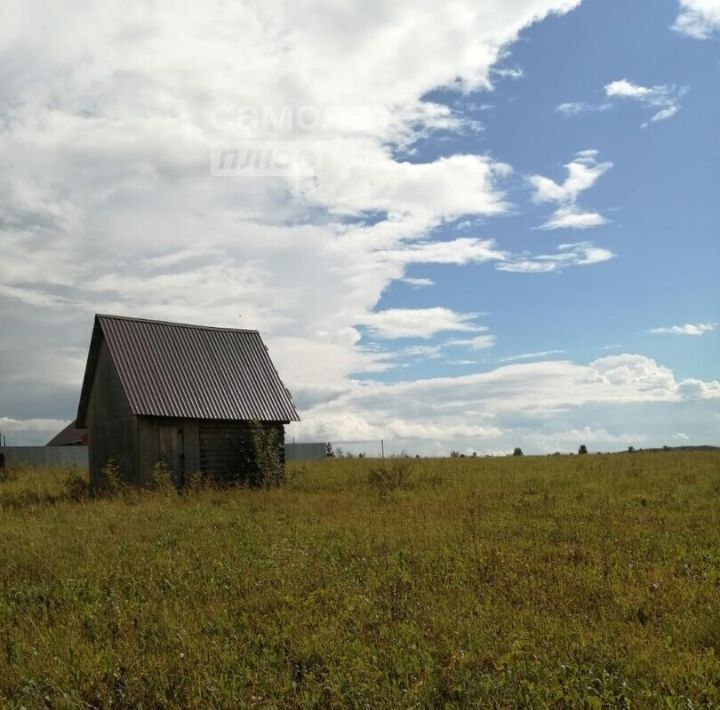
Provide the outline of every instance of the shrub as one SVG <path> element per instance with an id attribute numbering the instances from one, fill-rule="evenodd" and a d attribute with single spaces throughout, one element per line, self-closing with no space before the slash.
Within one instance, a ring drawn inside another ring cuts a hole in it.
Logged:
<path id="1" fill-rule="evenodd" d="M 387 461 L 384 461 L 378 465 L 370 468 L 367 477 L 368 483 L 382 495 L 388 494 L 402 488 L 408 488 L 410 484 L 411 464 L 409 460 L 402 458 L 398 458 Z"/>
<path id="2" fill-rule="evenodd" d="M 115 495 L 122 491 L 124 485 L 120 468 L 115 459 L 109 459 L 100 471 L 100 477 L 99 488 L 104 492 L 111 495 Z"/>
<path id="3" fill-rule="evenodd" d="M 232 452 L 234 461 L 226 479 L 226 483 L 256 487 L 280 486 L 285 480 L 284 445 L 280 433 L 277 429 L 265 426 L 256 421 L 249 424 L 249 435 L 226 436 L 228 445 Z"/>
<path id="4" fill-rule="evenodd" d="M 198 492 L 206 487 L 206 482 L 201 471 L 195 471 L 186 476 L 185 490 L 189 492 Z"/>
<path id="5" fill-rule="evenodd" d="M 278 432 L 272 428 L 266 428 L 255 421 L 251 426 L 252 431 L 253 453 L 254 465 L 250 467 L 249 483 L 254 486 L 264 487 L 281 485 L 284 481 L 285 474 L 284 465 L 284 447 Z"/>
<path id="6" fill-rule="evenodd" d="M 75 467 L 70 467 L 67 471 L 64 482 L 64 486 L 67 497 L 74 501 L 79 501 L 87 499 L 90 495 L 91 491 L 89 482 L 85 476 Z"/>
<path id="7" fill-rule="evenodd" d="M 288 466 L 285 477 L 285 484 L 291 488 L 296 488 L 300 486 L 307 477 L 308 473 L 308 466 L 303 463 L 301 464 L 295 463 Z"/>
<path id="8" fill-rule="evenodd" d="M 516 447 L 513 452 L 513 456 L 522 456 L 523 454 L 522 450 L 520 447 Z"/>
<path id="9" fill-rule="evenodd" d="M 0 468 L 0 483 L 3 483 L 13 481 L 17 479 L 17 475 L 15 471 L 7 468 Z"/>
<path id="10" fill-rule="evenodd" d="M 170 472 L 164 461 L 159 461 L 153 466 L 152 473 L 152 487 L 153 489 L 166 495 L 176 493 L 176 489 Z"/>

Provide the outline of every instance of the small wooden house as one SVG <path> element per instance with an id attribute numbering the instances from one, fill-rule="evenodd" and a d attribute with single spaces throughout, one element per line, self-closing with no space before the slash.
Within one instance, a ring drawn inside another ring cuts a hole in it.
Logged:
<path id="1" fill-rule="evenodd" d="M 88 429 L 90 482 L 100 484 L 103 466 L 114 460 L 125 483 L 149 485 L 158 462 L 164 463 L 178 488 L 184 485 L 189 476 L 199 472 L 208 479 L 223 480 L 242 478 L 248 452 L 260 431 L 277 446 L 279 459 L 284 465 L 284 425 L 299 419 L 290 394 L 285 389 L 258 331 L 199 326 L 97 314 L 95 320 L 75 426 Z"/>

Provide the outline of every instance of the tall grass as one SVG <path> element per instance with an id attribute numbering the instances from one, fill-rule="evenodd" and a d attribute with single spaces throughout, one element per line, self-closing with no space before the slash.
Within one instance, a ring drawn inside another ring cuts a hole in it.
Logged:
<path id="1" fill-rule="evenodd" d="M 413 461 L 401 476 L 371 460 L 331 460 L 291 467 L 285 487 L 274 489 L 198 490 L 185 496 L 161 492 L 128 492 L 96 499 L 77 493 L 76 473 L 26 470 L 0 483 L 0 705 L 15 707 L 389 707 L 484 706 L 507 707 L 708 707 L 720 705 L 720 456 L 714 453 L 662 453 L 606 456 Z"/>

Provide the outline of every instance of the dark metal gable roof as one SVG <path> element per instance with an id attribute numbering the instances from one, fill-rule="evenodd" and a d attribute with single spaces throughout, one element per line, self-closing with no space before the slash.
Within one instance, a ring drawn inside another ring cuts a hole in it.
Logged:
<path id="1" fill-rule="evenodd" d="M 73 421 L 51 439 L 45 446 L 60 446 L 77 445 L 83 443 L 83 439 L 87 433 L 87 429 L 76 427 L 75 421 Z"/>
<path id="2" fill-rule="evenodd" d="M 84 423 L 100 345 L 105 339 L 133 414 L 140 416 L 159 416 L 217 420 L 298 421 L 299 417 L 288 392 L 281 381 L 258 331 L 208 327 L 105 315 L 96 315 L 77 419 L 79 425 Z"/>

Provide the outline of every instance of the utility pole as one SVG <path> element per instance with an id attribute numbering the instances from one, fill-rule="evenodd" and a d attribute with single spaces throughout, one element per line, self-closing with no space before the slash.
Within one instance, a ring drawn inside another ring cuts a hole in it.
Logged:
<path id="1" fill-rule="evenodd" d="M 381 438 L 381 458 L 385 459 L 384 458 L 384 442 Z"/>

